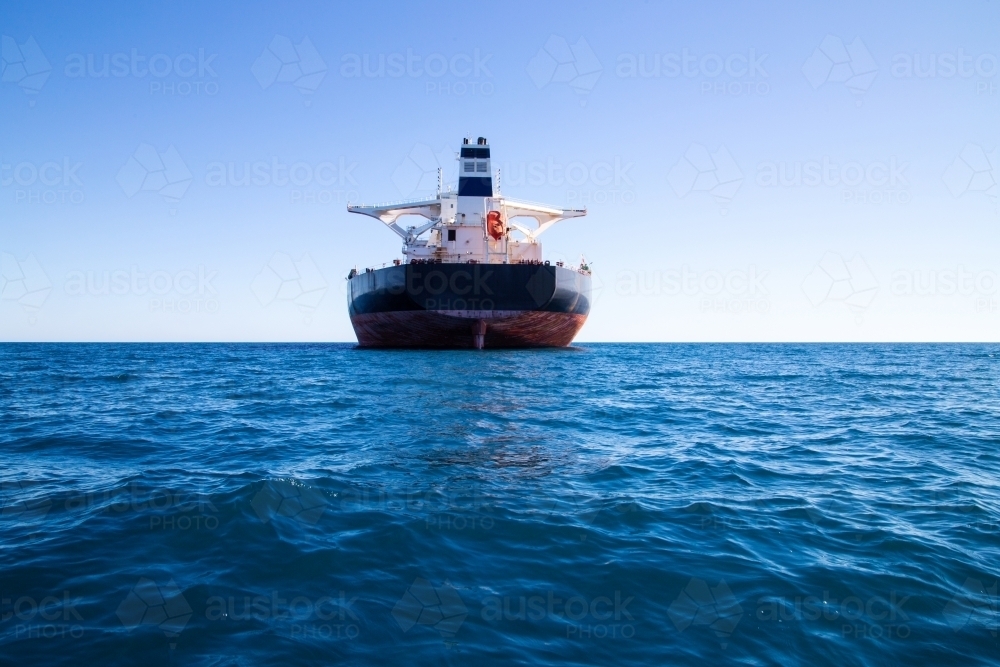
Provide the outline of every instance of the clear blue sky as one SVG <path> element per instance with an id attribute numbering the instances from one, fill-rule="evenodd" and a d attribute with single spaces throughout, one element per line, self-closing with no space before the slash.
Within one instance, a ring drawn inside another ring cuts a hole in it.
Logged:
<path id="1" fill-rule="evenodd" d="M 0 94 L 0 340 L 354 340 L 346 310 L 343 279 L 352 266 L 375 266 L 399 256 L 399 239 L 370 219 L 345 213 L 346 201 L 380 202 L 422 195 L 465 135 L 489 137 L 506 196 L 590 209 L 587 217 L 559 224 L 543 237 L 548 257 L 591 260 L 599 293 L 580 340 L 995 340 L 1000 330 L 1000 220 L 995 183 L 1000 177 L 1000 5 L 994 3 L 648 3 L 242 3 L 238 9 L 211 3 L 5 3 L 0 22 L 4 68 Z"/>

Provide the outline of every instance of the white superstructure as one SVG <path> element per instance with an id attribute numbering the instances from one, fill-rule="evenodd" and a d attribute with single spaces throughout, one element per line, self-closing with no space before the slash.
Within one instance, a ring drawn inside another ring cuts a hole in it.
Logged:
<path id="1" fill-rule="evenodd" d="M 541 262 L 542 252 L 538 237 L 558 221 L 586 215 L 586 209 L 565 209 L 506 198 L 500 195 L 493 182 L 489 144 L 480 136 L 473 145 L 470 139 L 464 139 L 459 157 L 459 182 L 457 191 L 444 188 L 439 172 L 438 194 L 432 199 L 373 205 L 348 205 L 348 211 L 365 215 L 378 219 L 404 240 L 403 252 L 408 262 L 416 260 L 450 263 L 504 263 Z M 409 215 L 421 216 L 427 220 L 425 224 L 404 228 L 397 223 L 398 218 Z"/>

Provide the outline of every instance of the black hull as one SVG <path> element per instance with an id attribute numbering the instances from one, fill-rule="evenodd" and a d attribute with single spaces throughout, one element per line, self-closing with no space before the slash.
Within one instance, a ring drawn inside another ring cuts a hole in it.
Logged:
<path id="1" fill-rule="evenodd" d="M 494 348 L 559 347 L 568 345 L 584 323 L 590 309 L 590 275 L 562 267 L 540 265 L 466 264 L 406 264 L 360 273 L 349 280 L 348 293 L 349 313 L 361 347 Z"/>

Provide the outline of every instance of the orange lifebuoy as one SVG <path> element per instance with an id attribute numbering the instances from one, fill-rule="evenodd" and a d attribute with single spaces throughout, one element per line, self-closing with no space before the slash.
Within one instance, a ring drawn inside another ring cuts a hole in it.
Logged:
<path id="1" fill-rule="evenodd" d="M 506 228 L 500 211 L 490 211 L 487 215 L 487 231 L 490 237 L 496 240 L 498 240 L 502 238 L 506 232 Z"/>

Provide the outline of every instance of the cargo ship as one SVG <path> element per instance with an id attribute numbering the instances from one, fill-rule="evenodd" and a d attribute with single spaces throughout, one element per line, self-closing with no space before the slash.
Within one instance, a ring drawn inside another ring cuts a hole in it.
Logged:
<path id="1" fill-rule="evenodd" d="M 584 324 L 591 308 L 591 272 L 584 258 L 577 267 L 544 260 L 539 236 L 559 221 L 586 215 L 586 209 L 568 209 L 506 198 L 499 192 L 499 172 L 494 182 L 489 145 L 485 138 L 464 138 L 458 155 L 459 173 L 457 188 L 446 187 L 439 168 L 437 192 L 434 198 L 374 205 L 348 204 L 347 211 L 375 218 L 403 239 L 402 258 L 378 268 L 352 269 L 348 276 L 347 300 L 350 318 L 360 346 L 378 348 L 520 348 L 568 346 Z M 403 227 L 399 218 L 419 215 L 422 224 Z"/>

